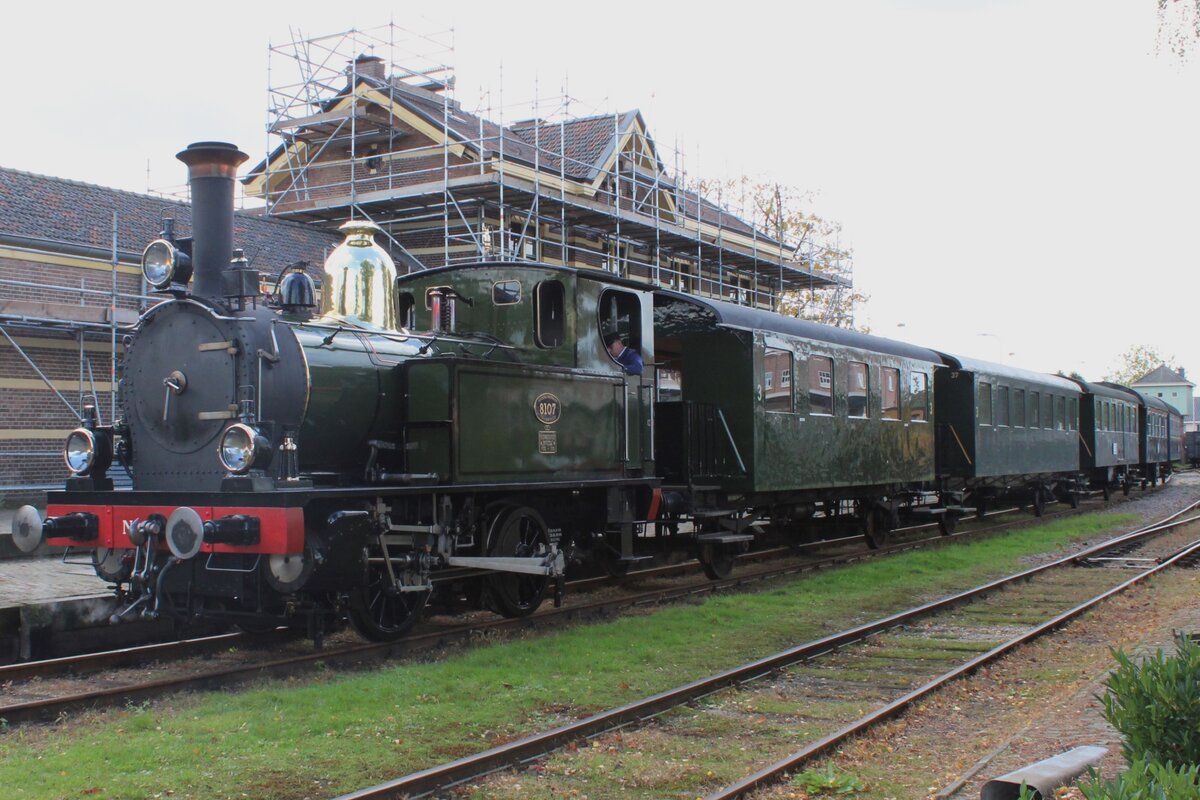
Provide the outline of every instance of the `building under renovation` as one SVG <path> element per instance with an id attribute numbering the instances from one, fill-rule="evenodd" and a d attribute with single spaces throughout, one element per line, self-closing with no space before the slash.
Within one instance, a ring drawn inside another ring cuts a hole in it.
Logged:
<path id="1" fill-rule="evenodd" d="M 271 129 L 282 141 L 245 179 L 246 194 L 261 198 L 269 216 L 330 227 L 354 217 L 367 217 L 386 231 L 397 263 L 410 270 L 481 260 L 539 260 L 554 264 L 602 269 L 685 291 L 775 309 L 788 293 L 843 290 L 849 285 L 850 259 L 840 248 L 777 230 L 766 230 L 688 187 L 677 166 L 671 170 L 638 110 L 570 117 L 570 101 L 559 97 L 535 100 L 528 108 L 535 116 L 505 123 L 504 108 L 467 110 L 455 97 L 451 69 L 425 53 L 403 53 L 400 30 L 390 26 L 369 33 L 355 31 L 272 48 Z"/>
<path id="2" fill-rule="evenodd" d="M 639 111 L 571 115 L 572 102 L 561 97 L 535 100 L 525 114 L 507 123 L 505 107 L 484 102 L 469 112 L 456 98 L 447 49 L 431 37 L 415 37 L 394 26 L 290 42 L 270 49 L 270 132 L 277 143 L 243 178 L 247 207 L 236 215 L 235 239 L 269 291 L 281 268 L 304 262 L 318 279 L 325 253 L 339 242 L 338 225 L 349 219 L 368 218 L 384 229 L 388 246 L 401 272 L 474 261 L 529 260 L 604 270 L 689 292 L 777 310 L 790 297 L 847 290 L 851 261 L 835 243 L 815 241 L 746 217 L 689 185 L 679 153 L 663 153 Z M 191 209 L 180 199 L 138 194 L 0 168 L 0 468 L 0 491 L 10 500 L 62 482 L 61 444 L 88 403 L 97 407 L 103 421 L 120 413 L 115 391 L 120 377 L 123 332 L 155 298 L 145 289 L 139 268 L 141 250 L 172 217 L 178 235 L 188 235 Z"/>

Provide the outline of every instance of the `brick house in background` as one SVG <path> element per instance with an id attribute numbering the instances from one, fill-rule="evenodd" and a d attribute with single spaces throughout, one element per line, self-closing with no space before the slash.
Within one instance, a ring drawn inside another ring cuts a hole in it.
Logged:
<path id="1" fill-rule="evenodd" d="M 143 287 L 139 261 L 144 247 L 160 234 L 165 216 L 174 218 L 176 237 L 190 233 L 190 206 L 186 203 L 0 167 L 0 409 L 0 493 L 7 487 L 34 487 L 60 484 L 66 475 L 60 454 L 65 435 L 78 424 L 76 414 L 85 403 L 95 402 L 105 423 L 112 417 L 114 372 L 119 377 L 123 332 L 152 300 Z M 298 261 L 308 261 L 315 274 L 327 253 L 342 238 L 338 234 L 242 211 L 235 214 L 235 246 L 243 249 L 251 264 L 272 280 L 280 269 Z"/>

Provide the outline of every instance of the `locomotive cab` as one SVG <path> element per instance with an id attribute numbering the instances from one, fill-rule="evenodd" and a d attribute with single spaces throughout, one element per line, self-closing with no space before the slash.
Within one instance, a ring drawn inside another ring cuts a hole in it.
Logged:
<path id="1" fill-rule="evenodd" d="M 652 333 L 652 297 L 649 287 L 603 274 L 591 277 L 582 271 L 532 264 L 486 263 L 429 270 L 400 278 L 397 288 L 400 309 L 413 329 L 432 331 L 431 358 L 407 368 L 410 425 L 418 421 L 427 427 L 414 430 L 414 459 L 450 472 L 458 482 L 483 482 L 519 478 L 599 478 L 653 476 L 653 427 L 654 341 Z M 639 351 L 646 367 L 641 375 L 631 374 L 611 356 L 604 343 L 605 336 L 617 332 L 628 345 Z M 439 433 L 428 425 L 453 418 L 459 426 L 453 437 L 448 430 Z"/>

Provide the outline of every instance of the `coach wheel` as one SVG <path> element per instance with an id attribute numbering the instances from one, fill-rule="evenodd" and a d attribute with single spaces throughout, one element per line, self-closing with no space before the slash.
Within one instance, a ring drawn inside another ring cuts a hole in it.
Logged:
<path id="1" fill-rule="evenodd" d="M 1045 506 L 1046 501 L 1043 492 L 1039 487 L 1033 490 L 1031 503 L 1033 514 L 1037 517 L 1043 517 Z"/>
<path id="2" fill-rule="evenodd" d="M 1067 493 L 1067 502 L 1071 509 L 1078 509 L 1080 505 L 1080 497 L 1078 492 L 1071 491 Z"/>
<path id="3" fill-rule="evenodd" d="M 953 534 L 957 526 L 958 516 L 950 513 L 945 513 L 938 517 L 938 528 L 941 535 L 946 536 Z"/>
<path id="4" fill-rule="evenodd" d="M 737 557 L 731 549 L 720 545 L 707 544 L 702 547 L 699 554 L 699 560 L 706 576 L 712 580 L 723 580 L 730 577 Z"/>
<path id="5" fill-rule="evenodd" d="M 987 499 L 983 497 L 978 497 L 974 502 L 976 511 L 975 511 L 977 519 L 982 519 L 986 516 L 987 510 Z"/>
<path id="6" fill-rule="evenodd" d="M 887 527 L 884 517 L 877 509 L 868 508 L 860 515 L 859 524 L 861 532 L 867 545 L 871 549 L 877 549 L 885 542 Z"/>
<path id="7" fill-rule="evenodd" d="M 500 513 L 493 522 L 489 538 L 489 555 L 495 557 L 530 557 L 546 555 L 550 550 L 546 524 L 540 514 L 528 507 L 514 507 Z M 533 613 L 542 603 L 549 584 L 548 576 L 519 573 L 495 573 L 485 576 L 485 596 L 490 607 L 497 613 L 510 618 L 523 617 Z"/>
<path id="8" fill-rule="evenodd" d="M 408 633 L 419 619 L 430 593 L 428 590 L 402 591 L 395 586 L 384 564 L 370 564 L 368 568 L 366 584 L 352 592 L 347 610 L 350 623 L 361 636 L 372 641 L 391 641 L 402 637 Z"/>
<path id="9" fill-rule="evenodd" d="M 1111 489 L 1109 485 L 1105 485 L 1102 490 L 1102 496 L 1105 501 L 1109 501 L 1111 497 Z"/>
<path id="10" fill-rule="evenodd" d="M 631 562 L 622 558 L 619 553 L 607 550 L 601 558 L 601 563 L 606 575 L 613 578 L 623 578 L 627 576 L 631 567 Z"/>

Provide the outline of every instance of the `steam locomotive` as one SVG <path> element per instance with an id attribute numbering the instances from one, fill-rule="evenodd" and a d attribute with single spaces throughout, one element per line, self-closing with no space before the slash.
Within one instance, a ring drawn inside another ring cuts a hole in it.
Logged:
<path id="1" fill-rule="evenodd" d="M 568 564 L 591 560 L 617 573 L 661 551 L 690 550 L 714 579 L 729 574 L 736 555 L 762 536 L 803 537 L 823 528 L 851 525 L 876 545 L 906 520 L 936 520 L 947 533 L 958 518 L 1006 498 L 1028 503 L 1038 514 L 1046 501 L 1164 480 L 1176 455 L 1182 420 L 1160 401 L 1126 389 L 1017 370 L 680 292 L 598 271 L 510 261 L 446 267 L 399 276 L 368 221 L 343 224 L 345 240 L 325 262 L 318 310 L 315 283 L 301 270 L 282 276 L 273 303 L 260 303 L 258 274 L 233 249 L 233 180 L 245 156 L 232 145 L 202 141 L 177 155 L 188 166 L 193 204 L 193 236 L 177 239 L 170 227 L 144 250 L 142 273 L 164 300 L 147 310 L 127 337 L 119 421 L 103 427 L 90 412 L 65 442 L 66 486 L 50 495 L 46 518 L 27 505 L 14 520 L 15 544 L 30 551 L 43 543 L 89 550 L 97 573 L 116 587 L 122 620 L 135 615 L 229 622 L 251 629 L 304 622 L 314 637 L 346 617 L 364 637 L 384 641 L 406 634 L 432 598 L 464 600 L 512 617 L 533 613 L 549 593 L 559 602 Z M 613 333 L 642 354 L 645 372 L 630 375 L 604 345 Z M 132 476 L 133 491 L 115 491 L 109 473 L 119 467 Z"/>

